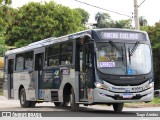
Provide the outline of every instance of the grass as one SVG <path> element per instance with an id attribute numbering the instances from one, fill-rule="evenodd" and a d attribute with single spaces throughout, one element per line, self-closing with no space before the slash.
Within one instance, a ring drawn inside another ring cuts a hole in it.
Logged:
<path id="1" fill-rule="evenodd" d="M 160 98 L 156 97 L 154 97 L 154 100 L 149 103 L 154 105 L 155 104 L 159 104 L 160 106 Z"/>
<path id="2" fill-rule="evenodd" d="M 0 90 L 0 96 L 4 95 L 3 94 L 3 90 L 1 88 Z"/>
<path id="3" fill-rule="evenodd" d="M 143 102 L 139 102 L 127 103 L 124 104 L 125 107 L 140 108 L 141 107 L 155 107 L 160 106 L 160 98 L 156 97 L 154 97 L 154 98 L 151 102 L 147 103 Z"/>

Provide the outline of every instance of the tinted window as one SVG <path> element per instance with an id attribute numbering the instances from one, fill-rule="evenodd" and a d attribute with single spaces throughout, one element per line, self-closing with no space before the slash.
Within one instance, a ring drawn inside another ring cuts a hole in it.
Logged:
<path id="1" fill-rule="evenodd" d="M 33 51 L 25 53 L 25 70 L 32 70 L 33 68 Z"/>
<path id="2" fill-rule="evenodd" d="M 127 74 L 132 75 L 146 74 L 150 72 L 151 70 L 151 54 L 149 45 L 143 44 L 138 44 L 139 45 L 134 49 L 135 48 L 134 47 L 136 44 L 126 44 L 127 54 Z M 131 54 L 132 53 L 133 54 L 129 56 L 129 49 Z M 134 50 L 134 52 L 132 52 L 133 48 Z"/>
<path id="3" fill-rule="evenodd" d="M 61 45 L 61 65 L 68 65 L 72 64 L 72 54 L 73 46 L 73 42 L 71 41 L 63 43 Z"/>
<path id="4" fill-rule="evenodd" d="M 118 50 L 113 46 L 109 43 L 97 43 L 97 52 L 96 50 L 97 56 L 97 66 L 100 71 L 107 74 L 111 74 L 124 75 L 126 74 L 126 65 L 124 64 L 122 56 L 121 51 Z M 118 48 L 124 48 L 124 44 L 120 43 L 115 43 Z"/>
<path id="5" fill-rule="evenodd" d="M 24 54 L 23 53 L 21 54 L 17 54 L 16 57 L 16 70 L 23 70 L 24 68 Z"/>
<path id="6" fill-rule="evenodd" d="M 115 43 L 114 42 L 115 46 L 111 45 L 112 44 L 105 42 L 107 43 L 98 43 L 96 44 L 97 48 L 96 47 L 97 63 L 97 68 L 103 73 L 107 74 L 126 75 L 135 75 L 148 74 L 151 70 L 151 55 L 150 46 L 146 44 L 128 43 Z"/>
<path id="7" fill-rule="evenodd" d="M 73 42 L 69 41 L 70 42 L 67 42 L 55 44 L 52 45 L 47 48 L 46 49 L 46 62 L 48 63 L 45 63 L 45 65 L 50 66 L 67 65 L 73 64 L 72 63 L 72 56 L 73 46 Z"/>
<path id="8" fill-rule="evenodd" d="M 58 43 L 59 44 L 55 44 L 49 47 L 48 50 L 48 66 L 58 66 L 59 64 L 60 59 L 59 61 L 60 57 L 59 59 L 60 56 L 60 44 Z"/>

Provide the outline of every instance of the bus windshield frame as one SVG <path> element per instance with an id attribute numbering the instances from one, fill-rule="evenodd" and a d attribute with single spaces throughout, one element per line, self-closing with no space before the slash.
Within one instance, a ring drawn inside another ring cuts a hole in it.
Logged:
<path id="1" fill-rule="evenodd" d="M 107 41 L 105 42 L 96 42 L 96 63 L 97 69 L 101 72 L 105 74 L 120 75 L 141 75 L 150 73 L 151 71 L 152 64 L 151 63 L 151 49 L 149 44 L 139 43 L 117 42 L 111 42 Z"/>

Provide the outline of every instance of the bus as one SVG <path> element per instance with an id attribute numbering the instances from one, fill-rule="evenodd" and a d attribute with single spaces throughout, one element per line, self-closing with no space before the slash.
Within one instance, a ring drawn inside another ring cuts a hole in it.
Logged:
<path id="1" fill-rule="evenodd" d="M 152 101 L 154 94 L 154 89 L 153 66 L 151 44 L 147 33 L 142 31 L 134 30 L 111 28 L 105 28 L 101 29 L 91 29 L 55 38 L 53 37 L 36 42 L 24 47 L 10 50 L 5 53 L 4 78 L 3 90 L 4 96 L 10 99 L 20 100 L 21 107 L 34 107 L 36 103 L 47 102 L 53 102 L 57 106 L 70 106 L 71 111 L 78 111 L 81 104 L 85 106 L 99 104 L 112 105 L 114 111 L 119 112 L 123 110 L 124 103 L 137 102 L 144 102 L 146 103 Z"/>

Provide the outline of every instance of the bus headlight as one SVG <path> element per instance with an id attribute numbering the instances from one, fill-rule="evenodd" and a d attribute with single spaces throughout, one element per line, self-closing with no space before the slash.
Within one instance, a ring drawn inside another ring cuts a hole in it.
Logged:
<path id="1" fill-rule="evenodd" d="M 145 86 L 145 89 L 148 89 L 154 87 L 154 83 L 153 82 L 148 84 Z"/>
<path id="2" fill-rule="evenodd" d="M 108 86 L 105 85 L 101 83 L 97 82 L 94 83 L 96 87 L 102 89 L 109 90 Z"/>

